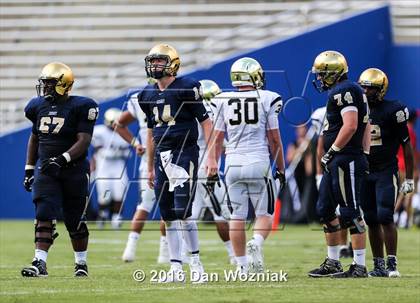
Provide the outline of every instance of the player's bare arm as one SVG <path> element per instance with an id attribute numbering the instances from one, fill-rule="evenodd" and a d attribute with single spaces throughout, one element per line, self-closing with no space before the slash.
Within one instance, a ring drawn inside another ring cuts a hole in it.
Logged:
<path id="1" fill-rule="evenodd" d="M 343 125 L 338 134 L 333 146 L 337 147 L 340 149 L 344 148 L 350 140 L 355 132 L 356 132 L 358 124 L 358 116 L 357 111 L 347 111 L 342 115 L 343 121 Z"/>
<path id="2" fill-rule="evenodd" d="M 38 136 L 35 134 L 31 133 L 31 134 L 28 140 L 27 155 L 25 169 L 25 175 L 23 184 L 25 189 L 28 191 L 32 191 L 32 185 L 34 181 L 34 175 L 35 165 L 38 158 Z"/>
<path id="3" fill-rule="evenodd" d="M 285 168 L 284 162 L 283 147 L 282 141 L 280 135 L 279 129 L 269 129 L 271 130 L 267 130 L 267 137 L 272 158 L 275 162 L 278 170 L 282 172 L 284 172 Z"/>
<path id="4" fill-rule="evenodd" d="M 369 154 L 370 150 L 371 138 L 371 124 L 368 122 L 366 126 L 366 128 L 363 137 L 363 151 L 367 154 Z"/>
<path id="5" fill-rule="evenodd" d="M 119 119 L 115 122 L 113 126 L 115 131 L 127 142 L 131 144 L 135 149 L 137 154 L 139 155 L 143 155 L 145 151 L 145 149 L 141 143 L 135 138 L 128 128 L 128 125 L 135 121 L 135 117 L 133 117 L 131 113 L 127 111 L 126 111 L 121 114 L 121 115 Z"/>
<path id="6" fill-rule="evenodd" d="M 210 118 L 208 118 L 200 123 L 203 130 L 204 135 L 205 139 L 208 144 L 207 168 L 207 175 L 209 176 L 213 176 L 217 174 L 218 168 L 218 164 L 217 164 L 215 140 L 211 139 L 215 135 L 213 132 L 213 123 L 212 123 Z"/>
<path id="7" fill-rule="evenodd" d="M 146 146 L 148 146 L 148 149 L 146 150 L 147 154 L 147 159 L 148 179 L 149 179 L 148 184 L 150 188 L 154 188 L 154 181 L 155 175 L 154 168 L 154 164 L 155 146 L 153 138 L 152 129 L 148 128 L 147 131 L 147 142 Z"/>

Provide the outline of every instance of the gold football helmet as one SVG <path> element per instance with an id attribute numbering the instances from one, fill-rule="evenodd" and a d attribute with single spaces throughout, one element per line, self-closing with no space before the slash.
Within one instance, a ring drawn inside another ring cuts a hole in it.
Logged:
<path id="1" fill-rule="evenodd" d="M 112 128 L 113 123 L 118 120 L 122 113 L 122 111 L 117 108 L 109 108 L 104 114 L 104 124 L 107 126 Z"/>
<path id="2" fill-rule="evenodd" d="M 316 89 L 321 92 L 327 90 L 333 86 L 344 74 L 348 73 L 348 66 L 345 57 L 340 53 L 336 51 L 324 51 L 317 56 L 313 64 L 312 71 L 315 75 L 316 78 L 313 83 Z M 316 82 L 319 81 L 320 85 Z"/>
<path id="3" fill-rule="evenodd" d="M 66 65 L 60 62 L 53 62 L 44 66 L 38 78 L 39 83 L 36 87 L 39 96 L 42 92 L 44 96 L 50 96 L 54 98 L 54 95 L 57 94 L 61 96 L 68 94 L 72 88 L 74 81 L 74 76 L 72 70 Z"/>
<path id="4" fill-rule="evenodd" d="M 167 44 L 158 44 L 151 49 L 145 59 L 145 68 L 147 76 L 155 79 L 159 79 L 166 76 L 176 76 L 180 66 L 181 62 L 178 54 L 175 48 Z M 152 64 L 153 59 L 162 59 L 166 61 L 166 64 Z"/>
<path id="5" fill-rule="evenodd" d="M 363 87 L 370 87 L 377 88 L 377 92 L 375 97 L 379 100 L 383 100 L 384 97 L 387 91 L 389 83 L 388 80 L 387 76 L 382 70 L 375 68 L 369 68 L 362 72 L 362 74 L 360 75 L 358 83 Z"/>
<path id="6" fill-rule="evenodd" d="M 235 87 L 248 86 L 252 86 L 258 89 L 263 88 L 265 84 L 265 77 L 264 72 L 259 62 L 252 58 L 244 57 L 234 62 L 231 68 L 230 74 L 232 85 Z"/>
<path id="7" fill-rule="evenodd" d="M 199 81 L 201 85 L 201 91 L 202 97 L 205 101 L 209 101 L 217 95 L 221 93 L 222 92 L 217 83 L 211 80 L 210 80 L 204 79 L 206 80 L 201 80 Z"/>

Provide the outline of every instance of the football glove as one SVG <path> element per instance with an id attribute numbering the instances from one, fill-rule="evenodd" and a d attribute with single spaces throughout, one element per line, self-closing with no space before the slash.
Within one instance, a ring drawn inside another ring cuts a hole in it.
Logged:
<path id="1" fill-rule="evenodd" d="M 216 183 L 219 187 L 221 186 L 220 181 L 219 175 L 217 174 L 213 175 L 215 176 L 211 176 L 207 177 L 207 180 L 206 185 L 208 188 L 210 192 L 214 193 Z"/>
<path id="2" fill-rule="evenodd" d="M 60 173 L 61 169 L 67 162 L 67 161 L 63 155 L 46 159 L 41 162 L 41 173 L 42 173 L 51 177 L 58 177 Z"/>
<path id="3" fill-rule="evenodd" d="M 335 150 L 331 147 L 323 156 L 321 159 L 321 165 L 326 172 L 329 172 L 328 165 L 331 161 L 337 152 L 336 150 Z"/>
<path id="4" fill-rule="evenodd" d="M 26 191 L 31 192 L 32 190 L 32 185 L 34 181 L 34 169 L 25 169 L 25 176 L 24 178 L 23 185 Z"/>
<path id="5" fill-rule="evenodd" d="M 274 175 L 274 179 L 279 179 L 280 185 L 280 190 L 281 192 L 284 188 L 286 183 L 285 173 L 281 171 L 277 170 L 276 171 Z"/>
<path id="6" fill-rule="evenodd" d="M 413 192 L 414 190 L 414 180 L 412 179 L 405 179 L 401 186 L 400 191 L 402 194 L 406 195 Z"/>

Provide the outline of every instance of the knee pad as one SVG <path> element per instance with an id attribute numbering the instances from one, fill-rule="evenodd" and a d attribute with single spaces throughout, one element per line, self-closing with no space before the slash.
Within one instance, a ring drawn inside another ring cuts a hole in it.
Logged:
<path id="1" fill-rule="evenodd" d="M 81 222 L 79 227 L 74 229 L 67 227 L 68 232 L 71 239 L 76 240 L 84 239 L 88 237 L 89 235 L 88 229 L 86 224 L 85 222 Z"/>
<path id="2" fill-rule="evenodd" d="M 324 232 L 325 233 L 333 233 L 341 230 L 341 226 L 340 223 L 336 225 L 331 224 L 330 222 L 336 219 L 338 217 L 334 214 L 329 217 L 319 219 L 321 220 L 319 221 L 323 224 Z"/>
<path id="3" fill-rule="evenodd" d="M 359 216 L 356 218 L 349 219 L 351 218 L 342 219 L 342 224 L 343 228 L 348 228 L 351 235 L 356 234 L 362 234 L 366 231 L 366 227 L 365 226 L 364 221 L 361 216 Z"/>
<path id="4" fill-rule="evenodd" d="M 393 217 L 393 213 L 394 213 L 393 209 L 391 209 L 380 207 L 377 214 L 378 222 L 382 225 L 387 225 L 394 222 Z"/>
<path id="5" fill-rule="evenodd" d="M 40 221 L 36 219 L 35 218 L 34 224 L 35 228 L 35 232 L 34 243 L 39 242 L 53 244 L 54 240 L 60 235 L 56 232 L 56 220 L 49 221 L 45 221 L 51 223 L 51 227 L 45 226 L 40 226 Z M 40 235 L 41 233 L 45 235 Z"/>

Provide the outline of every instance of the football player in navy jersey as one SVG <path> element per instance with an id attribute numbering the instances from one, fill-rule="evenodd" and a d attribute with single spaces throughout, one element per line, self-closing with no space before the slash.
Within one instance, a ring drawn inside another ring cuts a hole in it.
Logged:
<path id="1" fill-rule="evenodd" d="M 360 212 L 360 188 L 368 170 L 367 159 L 363 152 L 369 152 L 370 134 L 368 124 L 368 106 L 366 97 L 361 87 L 347 78 L 348 66 L 345 57 L 337 51 L 325 51 L 317 56 L 312 67 L 312 72 L 316 75 L 315 86 L 320 91 L 328 91 L 328 96 L 325 126 L 323 132 L 325 153 L 321 159 L 321 164 L 324 170 L 323 176 L 320 185 L 319 198 L 317 204 L 317 212 L 323 225 L 328 249 L 328 255 L 324 262 L 317 268 L 309 272 L 310 277 L 320 277 L 331 276 L 337 278 L 364 277 L 368 276 L 365 264 L 365 225 Z M 340 231 L 342 227 L 349 228 L 354 252 L 353 262 L 348 271 L 343 272 L 339 257 L 339 251 Z M 340 222 L 335 212 L 336 205 L 340 205 Z"/>
<path id="2" fill-rule="evenodd" d="M 165 44 L 158 44 L 151 49 L 145 60 L 146 75 L 157 80 L 156 84 L 146 86 L 138 95 L 139 105 L 146 115 L 147 119 L 147 142 L 149 185 L 154 187 L 156 198 L 159 204 L 161 215 L 166 225 L 166 230 L 171 266 L 167 279 L 160 282 L 180 282 L 184 280 L 182 269 L 181 252 L 181 241 L 177 230 L 182 229 L 188 249 L 191 254 L 190 269 L 193 282 L 204 282 L 201 280 L 203 269 L 199 257 L 199 251 L 197 225 L 194 221 L 188 219 L 191 215 L 192 203 L 194 199 L 197 177 L 199 150 L 197 143 L 198 133 L 197 121 L 201 124 L 206 141 L 209 142 L 213 126 L 202 101 L 199 82 L 187 77 L 176 77 L 180 64 L 180 60 L 177 52 L 172 46 Z M 209 176 L 216 176 L 218 168 L 214 146 L 209 144 L 207 171 Z"/>
<path id="3" fill-rule="evenodd" d="M 55 231 L 56 219 L 62 207 L 64 223 L 71 239 L 75 257 L 75 276 L 88 276 L 87 261 L 88 231 L 84 217 L 87 204 L 89 181 L 89 163 L 86 158 L 88 148 L 90 144 L 94 125 L 98 115 L 98 108 L 96 102 L 90 98 L 79 96 L 68 96 L 74 81 L 73 73 L 67 65 L 59 62 L 54 62 L 46 65 L 42 70 L 38 80 L 37 91 L 39 96 L 32 99 L 25 108 L 25 115 L 33 124 L 31 133 L 28 143 L 25 170 L 24 186 L 27 191 L 31 191 L 36 213 L 35 226 L 35 256 L 31 265 L 22 269 L 21 274 L 25 277 L 39 277 L 48 275 L 46 266 L 48 251 L 58 235 Z"/>
<path id="4" fill-rule="evenodd" d="M 370 110 L 371 136 L 371 146 L 368 158 L 369 162 L 370 173 L 362 187 L 361 204 L 366 222 L 369 228 L 368 233 L 374 261 L 374 269 L 369 272 L 369 276 L 378 277 L 399 277 L 400 275 L 397 269 L 397 230 L 393 220 L 394 208 L 398 191 L 398 171 L 397 154 L 400 144 L 403 148 L 406 167 L 406 177 L 401 187 L 401 191 L 404 195 L 414 191 L 413 170 L 413 153 L 408 132 L 407 123 L 409 113 L 406 107 L 397 101 L 384 100 L 388 85 L 388 78 L 384 72 L 376 68 L 369 68 L 360 75 L 359 83 L 363 88 L 367 96 Z M 383 247 L 385 242 L 387 261 L 385 266 Z"/>

